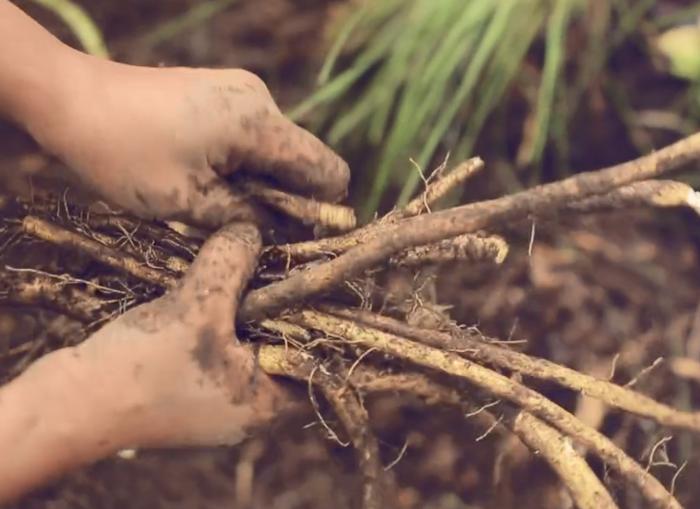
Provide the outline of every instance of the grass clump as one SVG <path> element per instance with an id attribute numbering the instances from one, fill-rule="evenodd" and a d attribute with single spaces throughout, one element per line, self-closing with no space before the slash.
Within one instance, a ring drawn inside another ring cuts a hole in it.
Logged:
<path id="1" fill-rule="evenodd" d="M 337 25 L 335 37 L 322 67 L 315 92 L 290 112 L 293 119 L 309 122 L 314 130 L 320 131 L 330 143 L 349 153 L 371 153 L 371 173 L 366 171 L 359 186 L 367 191 L 361 202 L 361 219 L 368 220 L 385 201 L 388 188 L 399 188 L 397 205 L 404 205 L 414 193 L 422 177 L 408 161 L 412 157 L 421 169 L 443 158 L 448 146 L 457 161 L 470 156 L 489 119 L 514 95 L 525 102 L 528 110 L 516 121 L 522 123 L 516 158 L 516 169 L 530 168 L 530 182 L 541 180 L 538 170 L 550 146 L 563 175 L 568 157 L 568 123 L 576 107 L 593 80 L 604 70 L 610 51 L 628 37 L 655 3 L 651 0 L 630 3 L 620 0 L 591 3 L 580 0 L 438 0 L 386 0 L 381 2 L 353 1 Z M 577 48 L 571 42 L 571 33 L 576 34 Z M 512 180 L 523 180 L 520 172 Z"/>

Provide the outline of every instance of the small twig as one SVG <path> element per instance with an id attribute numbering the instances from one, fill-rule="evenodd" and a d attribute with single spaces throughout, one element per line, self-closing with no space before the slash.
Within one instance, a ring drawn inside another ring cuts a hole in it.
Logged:
<path id="1" fill-rule="evenodd" d="M 429 184 L 429 181 L 432 176 L 426 178 L 422 169 L 418 163 L 412 158 L 409 158 L 409 162 L 413 165 L 425 187 L 425 192 L 423 193 L 417 198 L 420 202 L 425 211 L 429 213 L 431 212 L 430 206 L 427 199 L 427 192 Z"/>
<path id="2" fill-rule="evenodd" d="M 362 353 L 353 363 L 346 374 L 345 379 L 344 385 L 346 386 L 352 374 L 357 367 L 362 361 L 366 357 L 371 353 L 378 350 L 375 348 L 369 348 Z"/>
<path id="3" fill-rule="evenodd" d="M 640 380 L 646 376 L 659 365 L 664 361 L 664 357 L 659 357 L 654 360 L 652 364 L 644 368 L 634 377 L 628 382 L 625 385 L 626 388 L 631 388 L 635 386 Z"/>
<path id="4" fill-rule="evenodd" d="M 616 371 L 617 363 L 620 357 L 620 353 L 619 352 L 614 355 L 614 356 L 611 362 L 611 364 L 610 371 L 608 377 L 608 381 L 612 381 L 614 378 Z"/>
<path id="5" fill-rule="evenodd" d="M 672 435 L 667 436 L 663 437 L 655 443 L 650 452 L 646 467 L 647 473 L 651 468 L 653 466 L 657 466 L 658 464 L 654 459 L 656 455 L 657 450 L 663 447 L 665 452 L 665 445 L 673 439 Z M 667 464 L 667 462 L 663 462 L 663 464 Z"/>
<path id="6" fill-rule="evenodd" d="M 328 424 L 323 417 L 314 393 L 314 376 L 318 368 L 316 364 L 308 376 L 307 385 L 309 400 L 310 401 L 319 421 L 326 430 L 330 438 L 336 442 L 342 447 L 346 447 L 351 444 L 348 442 L 343 442 L 332 428 Z"/>
<path id="7" fill-rule="evenodd" d="M 501 414 L 491 425 L 491 426 L 484 431 L 481 435 L 476 438 L 475 437 L 475 442 L 479 442 L 483 440 L 488 436 L 489 436 L 494 429 L 500 424 L 503 419 L 503 415 Z"/>
<path id="8" fill-rule="evenodd" d="M 466 418 L 470 418 L 475 416 L 488 409 L 493 407 L 497 405 L 502 402 L 500 400 L 496 400 L 485 404 L 478 408 L 465 414 L 464 417 Z"/>
<path id="9" fill-rule="evenodd" d="M 483 162 L 478 158 L 472 158 L 460 164 L 445 174 L 439 176 L 432 182 L 427 183 L 425 191 L 419 196 L 408 203 L 403 210 L 405 216 L 414 216 L 426 211 L 430 212 L 430 207 L 446 195 L 450 191 L 459 187 L 470 178 L 483 168 Z"/>
<path id="10" fill-rule="evenodd" d="M 409 443 L 409 439 L 406 439 L 396 458 L 384 467 L 384 471 L 389 471 L 399 463 L 404 456 L 407 450 Z"/>
<path id="11" fill-rule="evenodd" d="M 677 469 L 672 478 L 670 488 L 670 492 L 672 495 L 675 493 L 676 483 L 678 478 L 683 470 L 684 470 L 688 463 L 688 460 L 685 460 Z"/>

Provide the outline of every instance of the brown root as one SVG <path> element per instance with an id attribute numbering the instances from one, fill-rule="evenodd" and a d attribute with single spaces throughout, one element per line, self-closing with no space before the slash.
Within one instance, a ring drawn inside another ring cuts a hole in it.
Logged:
<path id="1" fill-rule="evenodd" d="M 240 318 L 247 321 L 269 316 L 331 289 L 345 280 L 355 276 L 407 248 L 428 244 L 466 233 L 471 233 L 529 215 L 543 215 L 564 207 L 570 202 L 605 193 L 624 185 L 658 176 L 700 157 L 700 132 L 641 158 L 595 172 L 580 174 L 558 182 L 537 186 L 531 189 L 500 198 L 467 205 L 401 220 L 387 226 L 377 225 L 383 234 L 375 237 L 370 235 L 368 241 L 349 250 L 336 258 L 261 289 L 250 292 L 245 299 L 240 310 Z"/>
<path id="2" fill-rule="evenodd" d="M 110 267 L 127 273 L 141 280 L 166 288 L 173 286 L 176 281 L 175 277 L 164 272 L 148 267 L 133 257 L 124 254 L 98 242 L 33 216 L 26 216 L 23 221 L 22 226 L 25 232 L 40 239 L 61 247 L 73 249 L 87 254 Z"/>
<path id="3" fill-rule="evenodd" d="M 687 412 L 674 409 L 626 387 L 593 377 L 544 359 L 535 358 L 498 345 L 493 338 L 487 338 L 459 330 L 448 333 L 411 327 L 400 321 L 365 311 L 328 307 L 323 308 L 338 316 L 350 318 L 372 327 L 409 338 L 447 351 L 458 352 L 464 357 L 480 363 L 490 364 L 526 375 L 537 379 L 548 380 L 591 397 L 599 399 L 609 405 L 653 420 L 664 426 L 690 430 L 700 433 L 700 412 Z"/>
<path id="4" fill-rule="evenodd" d="M 480 158 L 476 157 L 468 160 L 460 164 L 445 174 L 437 175 L 437 179 L 427 185 L 423 193 L 411 201 L 404 207 L 403 212 L 404 216 L 408 217 L 431 211 L 431 207 L 451 191 L 459 187 L 470 178 L 483 168 L 485 162 Z"/>
<path id="5" fill-rule="evenodd" d="M 243 180 L 241 183 L 243 190 L 255 199 L 308 225 L 316 225 L 339 231 L 347 231 L 356 227 L 356 218 L 353 210 L 349 207 L 328 203 L 313 200 L 272 188 L 252 180 Z"/>
<path id="6" fill-rule="evenodd" d="M 598 456 L 656 507 L 681 507 L 659 481 L 621 450 L 613 441 L 519 380 L 521 376 L 550 381 L 665 426 L 700 432 L 700 413 L 676 410 L 628 388 L 499 346 L 498 341 L 468 333 L 451 324 L 439 330 L 419 328 L 372 312 L 375 295 L 385 296 L 373 271 L 390 266 L 412 267 L 457 262 L 502 261 L 509 249 L 505 239 L 480 232 L 531 218 L 552 217 L 563 211 L 578 213 L 642 205 L 698 207 L 698 193 L 678 182 L 649 180 L 700 157 L 700 133 L 646 156 L 598 172 L 586 173 L 508 196 L 436 212 L 429 211 L 447 192 L 461 185 L 484 164 L 475 158 L 426 183 L 426 191 L 405 207 L 344 235 L 301 243 L 267 247 L 251 290 L 244 299 L 237 318 L 243 333 L 263 345 L 259 361 L 265 372 L 297 378 L 322 391 L 342 423 L 356 451 L 365 486 L 365 507 L 380 507 L 392 485 L 382 471 L 378 446 L 362 403 L 362 393 L 397 391 L 414 394 L 431 403 L 455 405 L 486 420 L 486 434 L 508 428 L 533 450 L 538 451 L 558 474 L 580 507 L 615 507 L 614 503 L 572 443 Z M 157 224 L 144 223 L 124 216 L 87 214 L 60 200 L 47 205 L 19 203 L 0 195 L 0 208 L 11 210 L 0 225 L 0 254 L 30 236 L 49 244 L 86 255 L 118 274 L 85 279 L 26 267 L 5 266 L 0 285 L 0 303 L 43 306 L 87 324 L 100 323 L 174 285 L 188 267 L 200 244 Z M 247 182 L 249 195 L 305 222 L 341 230 L 354 225 L 349 209 L 315 202 Z M 496 419 L 483 404 L 477 411 L 464 390 L 465 382 L 481 393 L 495 396 L 509 407 Z M 318 297 L 351 285 L 362 300 L 362 309 L 342 308 Z M 680 376 L 693 377 L 698 368 L 675 359 L 670 368 Z M 122 282 L 124 273 L 130 276 L 131 289 Z M 29 359 L 32 347 L 18 352 Z"/>
<path id="7" fill-rule="evenodd" d="M 571 439 L 536 417 L 525 411 L 518 411 L 512 421 L 510 428 L 531 450 L 542 455 L 557 474 L 569 491 L 578 509 L 614 509 L 618 507 L 600 480 L 595 475 L 585 460 L 574 448 Z"/>
<path id="8" fill-rule="evenodd" d="M 578 508 L 585 509 L 613 509 L 617 507 L 610 495 L 583 458 L 573 447 L 571 440 L 541 420 L 524 411 L 511 412 L 505 424 L 516 435 L 535 453 L 543 457 L 558 475 L 569 491 Z M 457 406 L 461 408 L 474 408 L 454 390 L 419 373 L 383 374 L 371 368 L 364 368 L 352 374 L 349 382 L 359 390 L 369 394 L 402 392 L 422 397 L 428 404 Z M 303 379 L 307 376 L 311 369 L 311 360 L 298 353 L 285 352 L 283 347 L 266 346 L 260 351 L 260 362 L 262 369 L 271 374 Z M 481 408 L 468 413 L 473 416 L 488 414 L 488 410 Z M 488 429 L 498 422 L 494 416 L 490 415 Z"/>
<path id="9" fill-rule="evenodd" d="M 500 265 L 505 259 L 509 250 L 508 245 L 502 237 L 496 235 L 484 236 L 466 234 L 427 245 L 411 248 L 391 257 L 388 262 L 394 266 L 405 267 L 418 267 L 426 265 L 437 265 L 455 262 L 476 262 L 489 261 Z"/>
<path id="10" fill-rule="evenodd" d="M 369 329 L 354 322 L 313 311 L 304 310 L 294 317 L 293 321 L 305 327 L 311 328 L 361 344 L 369 348 L 373 347 L 401 359 L 463 379 L 496 396 L 510 401 L 549 423 L 596 454 L 629 482 L 637 487 L 656 508 L 681 508 L 679 504 L 658 481 L 616 446 L 611 440 L 595 430 L 585 425 L 570 413 L 538 393 L 504 376 L 452 353 L 430 347 L 375 329 Z"/>

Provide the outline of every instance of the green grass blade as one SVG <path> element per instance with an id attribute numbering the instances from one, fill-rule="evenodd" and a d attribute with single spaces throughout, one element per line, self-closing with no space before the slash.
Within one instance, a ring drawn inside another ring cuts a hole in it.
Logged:
<path id="1" fill-rule="evenodd" d="M 206 2 L 201 2 L 195 5 L 183 13 L 165 21 L 157 25 L 151 30 L 142 36 L 139 40 L 140 45 L 147 48 L 152 48 L 175 38 L 184 32 L 197 27 L 237 2 L 239 0 L 211 0 Z"/>
<path id="2" fill-rule="evenodd" d="M 484 75 L 483 82 L 488 83 L 488 87 L 483 87 L 476 101 L 476 106 L 473 112 L 469 117 L 469 122 L 464 135 L 453 154 L 455 160 L 460 161 L 472 155 L 473 148 L 478 136 L 490 114 L 496 109 L 507 89 L 511 84 L 521 66 L 526 55 L 538 34 L 545 19 L 545 13 L 540 2 L 526 2 L 519 7 L 520 15 L 513 14 L 515 23 L 511 28 L 509 33 L 499 46 L 487 70 Z"/>
<path id="3" fill-rule="evenodd" d="M 550 120 L 555 93 L 566 51 L 565 44 L 565 37 L 567 28 L 577 2 L 576 0 L 558 0 L 551 15 L 547 28 L 545 58 L 543 73 L 538 95 L 535 119 L 536 132 L 530 151 L 524 159 L 525 164 L 531 164 L 540 160 L 546 144 L 550 127 Z"/>
<path id="4" fill-rule="evenodd" d="M 370 10 L 372 4 L 368 3 L 362 6 L 348 18 L 344 22 L 345 24 L 332 44 L 324 61 L 317 80 L 318 84 L 322 85 L 326 83 L 330 77 L 336 62 L 345 45 L 352 34 L 357 27 L 364 19 Z"/>
<path id="5" fill-rule="evenodd" d="M 96 24 L 86 11 L 79 5 L 69 0 L 32 0 L 36 3 L 53 12 L 68 26 L 80 43 L 86 52 L 99 57 L 109 58 L 109 53 L 100 30 Z"/>
<path id="6" fill-rule="evenodd" d="M 377 143 L 381 138 L 393 110 L 405 86 L 413 79 L 414 69 L 419 69 L 423 67 L 426 52 L 430 51 L 431 45 L 429 34 L 439 33 L 449 22 L 445 15 L 445 10 L 435 10 L 434 5 L 423 0 L 415 1 L 407 17 L 406 29 L 396 46 L 391 58 L 387 60 L 385 67 L 377 76 L 369 88 L 370 92 L 374 97 L 376 108 L 369 125 L 368 135 L 370 142 Z"/>
<path id="7" fill-rule="evenodd" d="M 494 10 L 493 4 L 481 2 L 473 2 L 468 9 L 463 9 L 461 4 L 456 3 L 456 12 L 449 13 L 457 20 L 445 39 L 450 41 L 440 46 L 431 62 L 440 63 L 431 68 L 433 75 L 424 72 L 418 78 L 411 81 L 402 96 L 401 104 L 380 160 L 371 191 L 365 202 L 361 212 L 361 217 L 367 219 L 373 214 L 388 183 L 389 177 L 394 170 L 397 161 L 410 150 L 411 146 L 417 142 L 420 132 L 425 130 L 438 114 L 446 96 L 448 85 L 463 62 L 469 58 L 471 46 L 476 43 L 483 27 L 480 21 Z M 412 170 L 406 178 L 418 180 L 418 175 Z M 453 39 L 458 42 L 457 46 L 452 44 Z"/>
<path id="8" fill-rule="evenodd" d="M 336 99 L 350 88 L 366 71 L 383 58 L 391 49 L 392 45 L 401 32 L 401 19 L 397 18 L 387 25 L 368 49 L 357 58 L 352 67 L 338 75 L 315 92 L 309 97 L 286 114 L 293 120 L 297 120 L 318 106 Z"/>
<path id="9" fill-rule="evenodd" d="M 454 4 L 456 0 L 444 0 L 439 9 L 435 9 L 435 5 L 423 1 L 420 5 L 430 7 L 431 11 L 414 13 L 414 16 L 419 16 L 423 18 L 424 22 L 417 26 L 415 31 L 411 34 L 407 34 L 406 39 L 413 38 L 412 44 L 403 44 L 397 53 L 399 57 L 390 70 L 395 81 L 399 82 L 405 93 L 398 87 L 391 88 L 378 82 L 376 88 L 382 96 L 369 126 L 369 139 L 372 144 L 378 144 L 383 138 L 397 102 L 402 106 L 405 98 L 410 96 L 413 83 L 423 78 L 425 74 L 423 70 L 436 50 L 435 46 L 439 43 L 439 38 L 436 42 L 435 35 L 448 30 L 455 23 L 453 14 L 454 10 L 450 3 Z"/>
<path id="10" fill-rule="evenodd" d="M 425 167 L 433 156 L 437 147 L 452 123 L 457 113 L 473 90 L 483 69 L 500 41 L 504 37 L 513 21 L 512 14 L 519 12 L 514 9 L 517 0 L 506 0 L 498 4 L 498 8 L 491 20 L 483 37 L 470 61 L 460 86 L 437 117 L 437 121 L 424 145 L 417 162 L 421 167 Z M 397 205 L 402 206 L 409 200 L 416 188 L 419 178 L 416 173 L 409 174 L 398 199 Z"/>

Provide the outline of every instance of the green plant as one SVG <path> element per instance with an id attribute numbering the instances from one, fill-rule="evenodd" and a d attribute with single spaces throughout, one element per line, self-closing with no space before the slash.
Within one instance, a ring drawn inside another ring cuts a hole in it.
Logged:
<path id="1" fill-rule="evenodd" d="M 238 0 L 211 0 L 197 3 L 181 14 L 166 20 L 156 25 L 146 33 L 140 37 L 139 44 L 142 48 L 152 48 L 175 38 L 185 32 L 201 25 L 207 22 L 213 17 L 238 2 Z"/>
<path id="2" fill-rule="evenodd" d="M 461 159 L 469 156 L 492 115 L 503 106 L 513 89 L 529 104 L 517 158 L 517 167 L 538 169 L 549 145 L 557 156 L 558 167 L 564 174 L 568 155 L 568 124 L 591 82 L 605 69 L 610 52 L 633 32 L 655 1 L 602 0 L 594 4 L 580 0 L 394 0 L 357 2 L 338 29 L 319 76 L 317 91 L 290 112 L 293 118 L 307 121 L 333 144 L 347 151 L 371 151 L 371 171 L 360 177 L 367 192 L 360 205 L 363 221 L 377 211 L 389 187 L 399 187 L 397 205 L 405 204 L 420 184 L 420 175 L 408 161 L 412 157 L 421 169 L 431 164 L 449 147 L 453 158 Z M 583 35 L 583 48 L 576 49 L 567 44 L 571 30 Z M 539 173 L 533 171 L 534 181 L 540 181 Z"/>
<path id="3" fill-rule="evenodd" d="M 85 10 L 79 5 L 69 0 L 33 0 L 34 2 L 51 11 L 55 14 L 68 26 L 80 43 L 86 52 L 98 56 L 107 58 L 109 53 L 100 30 L 96 24 Z"/>

